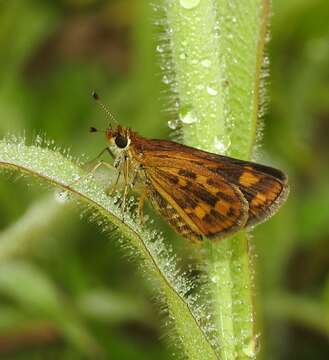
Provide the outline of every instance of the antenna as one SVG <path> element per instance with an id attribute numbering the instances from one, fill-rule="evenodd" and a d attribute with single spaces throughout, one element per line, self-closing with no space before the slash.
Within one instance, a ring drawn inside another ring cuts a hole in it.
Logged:
<path id="1" fill-rule="evenodd" d="M 101 132 L 99 133 L 105 133 L 106 135 L 106 130 L 101 130 L 96 128 L 92 126 L 92 127 L 89 128 L 89 132 L 92 133 L 97 133 Z"/>
<path id="2" fill-rule="evenodd" d="M 107 106 L 106 106 L 102 103 L 98 94 L 94 91 L 92 92 L 92 96 L 94 99 L 99 105 L 109 118 L 112 121 L 117 124 L 119 124 L 118 123 L 114 116 L 110 111 Z M 93 129 L 91 132 L 95 132 Z"/>
<path id="3" fill-rule="evenodd" d="M 98 129 L 94 127 L 90 127 L 89 130 L 89 132 L 93 133 L 98 132 L 100 131 Z"/>

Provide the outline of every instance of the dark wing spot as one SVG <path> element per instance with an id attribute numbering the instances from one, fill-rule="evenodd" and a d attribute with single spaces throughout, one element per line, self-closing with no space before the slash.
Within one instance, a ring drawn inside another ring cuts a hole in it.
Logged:
<path id="1" fill-rule="evenodd" d="M 226 193 L 219 191 L 216 194 L 216 195 L 219 199 L 224 200 L 229 203 L 230 203 L 234 202 L 234 198 L 233 200 L 232 196 L 226 194 Z"/>
<path id="2" fill-rule="evenodd" d="M 181 195 L 175 197 L 175 200 L 178 205 L 183 209 L 192 209 L 196 208 L 198 204 L 189 196 L 183 193 L 179 194 Z"/>
<path id="3" fill-rule="evenodd" d="M 183 179 L 182 181 L 185 182 L 185 185 L 182 186 L 183 189 L 187 189 L 188 191 L 190 189 L 192 185 L 191 181 Z"/>
<path id="4" fill-rule="evenodd" d="M 225 216 L 224 216 L 217 211 L 213 209 L 212 210 L 211 208 L 210 213 L 215 219 L 222 221 L 225 221 Z"/>
<path id="5" fill-rule="evenodd" d="M 235 216 L 234 217 L 236 216 L 236 212 L 234 208 L 232 207 L 230 207 L 226 215 L 228 216 L 226 217 L 231 217 Z"/>
<path id="6" fill-rule="evenodd" d="M 162 178 L 163 178 L 171 183 L 176 185 L 177 184 L 179 183 L 179 178 L 175 175 L 171 174 L 167 172 L 161 172 L 161 174 Z"/>
<path id="7" fill-rule="evenodd" d="M 214 185 L 215 185 L 215 183 L 212 178 L 207 178 L 207 184 L 211 186 Z"/>
<path id="8" fill-rule="evenodd" d="M 204 167 L 204 162 L 201 161 L 191 160 L 192 163 L 196 165 Z"/>
<path id="9" fill-rule="evenodd" d="M 285 182 L 287 179 L 286 175 L 281 171 L 277 169 L 267 166 L 255 163 L 252 163 L 251 168 L 264 173 L 272 176 L 275 178 L 281 180 L 279 181 Z"/>
<path id="10" fill-rule="evenodd" d="M 182 169 L 180 169 L 178 173 L 180 175 L 194 180 L 195 178 L 196 180 L 196 175 L 195 173 L 188 170 Z"/>
<path id="11" fill-rule="evenodd" d="M 206 214 L 202 219 L 203 221 L 209 224 L 212 224 L 214 219 L 208 214 Z"/>
<path id="12" fill-rule="evenodd" d="M 218 198 L 212 195 L 212 194 L 200 187 L 193 189 L 193 192 L 196 197 L 206 203 L 212 207 L 216 207 L 215 206 L 217 202 Z"/>

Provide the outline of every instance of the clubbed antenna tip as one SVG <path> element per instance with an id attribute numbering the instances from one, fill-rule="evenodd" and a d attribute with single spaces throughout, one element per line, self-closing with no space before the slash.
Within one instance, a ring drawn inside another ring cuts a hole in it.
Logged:
<path id="1" fill-rule="evenodd" d="M 94 127 L 90 127 L 89 130 L 91 133 L 98 132 L 98 130 Z"/>
<path id="2" fill-rule="evenodd" d="M 94 91 L 92 92 L 92 96 L 95 100 L 99 100 L 99 98 L 98 94 Z"/>

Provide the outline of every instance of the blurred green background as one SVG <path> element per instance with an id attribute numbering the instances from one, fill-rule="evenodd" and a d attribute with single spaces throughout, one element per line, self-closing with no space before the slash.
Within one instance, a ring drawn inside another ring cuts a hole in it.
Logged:
<path id="1" fill-rule="evenodd" d="M 268 106 L 259 157 L 265 162 L 283 168 L 290 176 L 291 193 L 288 201 L 279 214 L 254 231 L 256 294 L 261 347 L 260 352 L 264 359 L 329 359 L 329 8 L 327 0 L 273 0 L 271 40 L 268 50 L 271 74 L 268 86 Z M 76 359 L 103 356 L 109 359 L 171 359 L 171 351 L 160 341 L 161 331 L 157 309 L 146 285 L 136 273 L 135 267 L 125 256 L 114 240 L 101 233 L 95 223 L 88 223 L 88 215 L 80 219 L 80 210 L 73 206 L 63 206 L 54 200 L 53 192 L 34 184 L 32 180 L 0 176 L 0 359 Z M 29 140 L 44 135 L 62 148 L 70 148 L 73 155 L 88 158 L 95 156 L 104 146 L 104 138 L 87 133 L 89 126 L 105 127 L 107 121 L 89 96 L 95 88 L 123 125 L 132 126 L 143 135 L 164 138 L 170 136 L 167 124 L 169 117 L 163 110 L 166 104 L 166 89 L 161 82 L 161 73 L 156 54 L 157 42 L 152 11 L 148 0 L 42 0 L 0 1 L 0 135 L 12 134 L 25 135 Z M 179 239 L 177 249 L 184 252 L 185 241 Z"/>

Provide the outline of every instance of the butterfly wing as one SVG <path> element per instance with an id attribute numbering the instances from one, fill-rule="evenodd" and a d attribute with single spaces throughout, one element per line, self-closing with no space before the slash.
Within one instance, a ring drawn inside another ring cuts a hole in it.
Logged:
<path id="1" fill-rule="evenodd" d="M 148 180 L 151 200 L 156 208 L 168 221 L 175 230 L 182 235 L 193 240 L 201 240 L 204 235 L 208 238 L 217 240 L 227 236 L 232 233 L 237 231 L 245 225 L 248 217 L 248 204 L 241 192 L 236 186 L 227 183 L 220 175 L 208 173 L 193 173 L 177 167 L 149 167 L 144 170 Z"/>
<path id="2" fill-rule="evenodd" d="M 160 194 L 150 181 L 147 188 L 148 196 L 153 206 L 159 213 L 162 217 L 166 219 L 171 226 L 177 233 L 186 238 L 196 243 L 202 241 L 203 236 L 200 230 L 192 224 L 190 222 L 186 222 L 186 217 L 184 214 L 178 212 L 168 201 L 168 196 Z"/>
<path id="3" fill-rule="evenodd" d="M 246 226 L 252 226 L 264 221 L 278 210 L 288 196 L 289 190 L 286 174 L 274 168 L 254 163 L 233 159 L 225 160 L 223 169 L 212 165 L 208 165 L 209 170 L 216 173 L 223 174 L 226 180 L 238 186 L 241 191 L 248 202 L 249 208 L 249 214 Z"/>
<path id="4" fill-rule="evenodd" d="M 289 192 L 287 176 L 281 171 L 277 169 L 252 162 L 240 160 L 207 152 L 186 146 L 175 142 L 164 140 L 147 140 L 139 136 L 135 150 L 138 154 L 142 154 L 142 158 L 141 162 L 148 168 L 159 168 L 164 167 L 172 172 L 175 169 L 188 169 L 192 175 L 191 182 L 194 182 L 194 173 L 199 176 L 203 175 L 204 179 L 199 178 L 203 183 L 207 177 L 208 185 L 213 184 L 229 184 L 231 187 L 238 188 L 240 192 L 248 203 L 248 218 L 245 226 L 251 226 L 260 223 L 276 212 L 278 208 L 282 205 Z M 178 185 L 172 184 L 171 192 Z M 200 184 L 197 186 L 205 186 Z"/>

